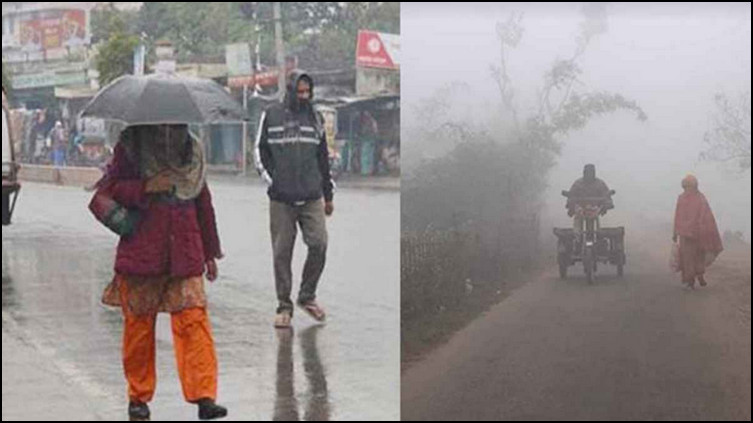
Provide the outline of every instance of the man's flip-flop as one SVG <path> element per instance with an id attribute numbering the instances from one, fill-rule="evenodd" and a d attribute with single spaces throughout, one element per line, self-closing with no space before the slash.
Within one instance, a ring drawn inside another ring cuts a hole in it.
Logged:
<path id="1" fill-rule="evenodd" d="M 323 309 L 321 309 L 316 303 L 312 302 L 311 303 L 301 304 L 299 302 L 298 306 L 311 317 L 315 320 L 319 322 L 324 322 L 326 319 L 326 314 Z"/>

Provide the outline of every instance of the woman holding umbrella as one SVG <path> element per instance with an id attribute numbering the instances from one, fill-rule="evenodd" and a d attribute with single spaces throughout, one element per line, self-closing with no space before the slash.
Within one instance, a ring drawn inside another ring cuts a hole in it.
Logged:
<path id="1" fill-rule="evenodd" d="M 158 312 L 170 313 L 177 365 L 185 400 L 198 406 L 199 419 L 206 420 L 225 417 L 228 409 L 216 404 L 217 386 L 217 361 L 208 314 L 203 275 L 211 282 L 217 279 L 217 261 L 222 255 L 210 192 L 205 179 L 205 165 L 202 146 L 189 134 L 187 123 L 235 122 L 244 120 L 244 112 L 222 88 L 209 81 L 158 75 L 139 78 L 128 76 L 119 79 L 103 89 L 83 111 L 81 115 L 120 121 L 128 125 L 115 149 L 114 156 L 97 188 L 90 207 L 97 218 L 121 236 L 116 255 L 115 276 L 103 295 L 104 304 L 120 307 L 124 316 L 123 361 L 130 403 L 128 409 L 130 420 L 149 420 L 150 414 L 148 406 L 156 388 L 155 349 L 155 323 Z"/>
<path id="2" fill-rule="evenodd" d="M 152 399 L 156 385 L 155 354 L 155 323 L 158 312 L 170 313 L 177 365 L 185 400 L 198 405 L 200 419 L 205 420 L 227 416 L 227 409 L 215 403 L 217 391 L 217 362 L 208 314 L 203 275 L 211 282 L 217 279 L 216 260 L 222 257 L 210 192 L 205 180 L 202 148 L 189 134 L 186 125 L 131 126 L 122 135 L 113 159 L 95 195 L 91 208 L 96 211 L 98 198 L 109 198 L 129 211 L 131 225 L 122 235 L 117 250 L 115 265 L 115 276 L 103 295 L 103 303 L 121 308 L 124 316 L 123 361 L 129 396 L 129 417 L 133 420 L 147 420 L 151 416 L 147 405 Z"/>

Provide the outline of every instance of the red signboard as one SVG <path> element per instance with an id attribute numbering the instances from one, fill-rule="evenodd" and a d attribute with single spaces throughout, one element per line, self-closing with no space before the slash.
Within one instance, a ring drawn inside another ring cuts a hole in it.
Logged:
<path id="1" fill-rule="evenodd" d="M 44 17 L 28 19 L 20 23 L 20 45 L 26 50 L 48 50 L 70 46 L 79 46 L 89 44 L 89 39 L 86 29 L 86 12 L 82 10 L 62 10 L 46 12 Z"/>
<path id="2" fill-rule="evenodd" d="M 356 65 L 359 67 L 369 67 L 389 69 L 399 69 L 399 60 L 398 58 L 400 49 L 399 36 L 391 34 L 387 34 L 370 31 L 361 30 L 358 34 L 358 39 L 356 57 Z"/>

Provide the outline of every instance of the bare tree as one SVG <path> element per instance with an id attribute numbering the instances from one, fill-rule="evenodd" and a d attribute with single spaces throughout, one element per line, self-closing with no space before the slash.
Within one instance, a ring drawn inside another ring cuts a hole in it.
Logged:
<path id="1" fill-rule="evenodd" d="M 575 40 L 575 49 L 569 58 L 555 60 L 551 68 L 544 76 L 544 81 L 538 95 L 538 111 L 527 118 L 525 127 L 521 129 L 512 81 L 507 69 L 509 51 L 517 46 L 523 37 L 522 14 L 511 14 L 506 22 L 499 22 L 496 27 L 497 36 L 500 43 L 500 65 L 491 65 L 491 74 L 498 86 L 502 103 L 512 119 L 519 139 L 535 148 L 558 154 L 561 149 L 556 137 L 581 128 L 594 116 L 624 110 L 634 112 L 640 121 L 646 120 L 647 116 L 637 103 L 620 94 L 600 91 L 589 91 L 579 78 L 583 72 L 578 62 L 584 54 L 588 46 L 594 38 L 608 31 L 606 3 L 586 3 L 581 10 L 583 19 L 579 27 L 579 32 Z"/>
<path id="2" fill-rule="evenodd" d="M 491 64 L 490 69 L 492 77 L 497 84 L 503 105 L 510 114 L 516 130 L 519 130 L 518 112 L 514 100 L 514 92 L 511 79 L 507 69 L 507 52 L 511 49 L 515 49 L 522 38 L 524 30 L 522 23 L 523 13 L 516 14 L 512 13 L 506 22 L 498 22 L 496 26 L 496 31 L 500 46 L 500 62 L 499 66 Z"/>
<path id="3" fill-rule="evenodd" d="M 750 91 L 738 95 L 737 99 L 730 99 L 725 93 L 716 93 L 715 98 L 716 109 L 712 119 L 712 128 L 704 134 L 704 142 L 707 149 L 700 154 L 701 160 L 725 163 L 732 162 L 737 162 L 740 170 L 744 172 L 750 170 L 751 164 L 751 139 L 750 135 L 751 125 L 751 102 Z"/>

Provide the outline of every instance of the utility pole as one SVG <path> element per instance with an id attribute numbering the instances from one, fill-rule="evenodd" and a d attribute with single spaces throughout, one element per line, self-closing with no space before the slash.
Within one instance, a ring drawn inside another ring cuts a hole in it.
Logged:
<path id="1" fill-rule="evenodd" d="M 253 85 L 253 91 L 251 96 L 255 98 L 260 95 L 260 88 L 257 79 L 257 74 L 261 71 L 260 60 L 260 54 L 261 34 L 258 16 L 259 2 L 245 2 L 240 5 L 241 11 L 247 19 L 253 22 L 255 43 L 254 48 L 254 57 L 251 70 Z M 249 150 L 249 124 L 244 120 L 242 128 L 242 147 L 243 153 L 242 172 L 243 176 L 247 176 L 247 169 Z M 249 88 L 248 84 L 244 84 L 243 91 L 243 107 L 248 117 L 249 111 Z M 259 104 L 254 102 L 255 107 Z"/>
<path id="2" fill-rule="evenodd" d="M 278 95 L 281 101 L 284 95 L 287 76 L 285 66 L 285 55 L 284 51 L 282 27 L 281 6 L 281 2 L 274 2 L 274 10 L 273 8 L 275 27 L 275 34 L 276 56 L 277 66 L 279 71 L 278 86 Z"/>
<path id="3" fill-rule="evenodd" d="M 254 23 L 254 34 L 256 39 L 254 49 L 254 65 L 253 71 L 254 81 L 253 96 L 256 97 L 260 94 L 260 88 L 257 80 L 256 79 L 257 74 L 261 71 L 260 56 L 261 34 L 261 29 L 259 23 L 257 11 L 257 7 L 255 7 L 252 16 Z"/>

